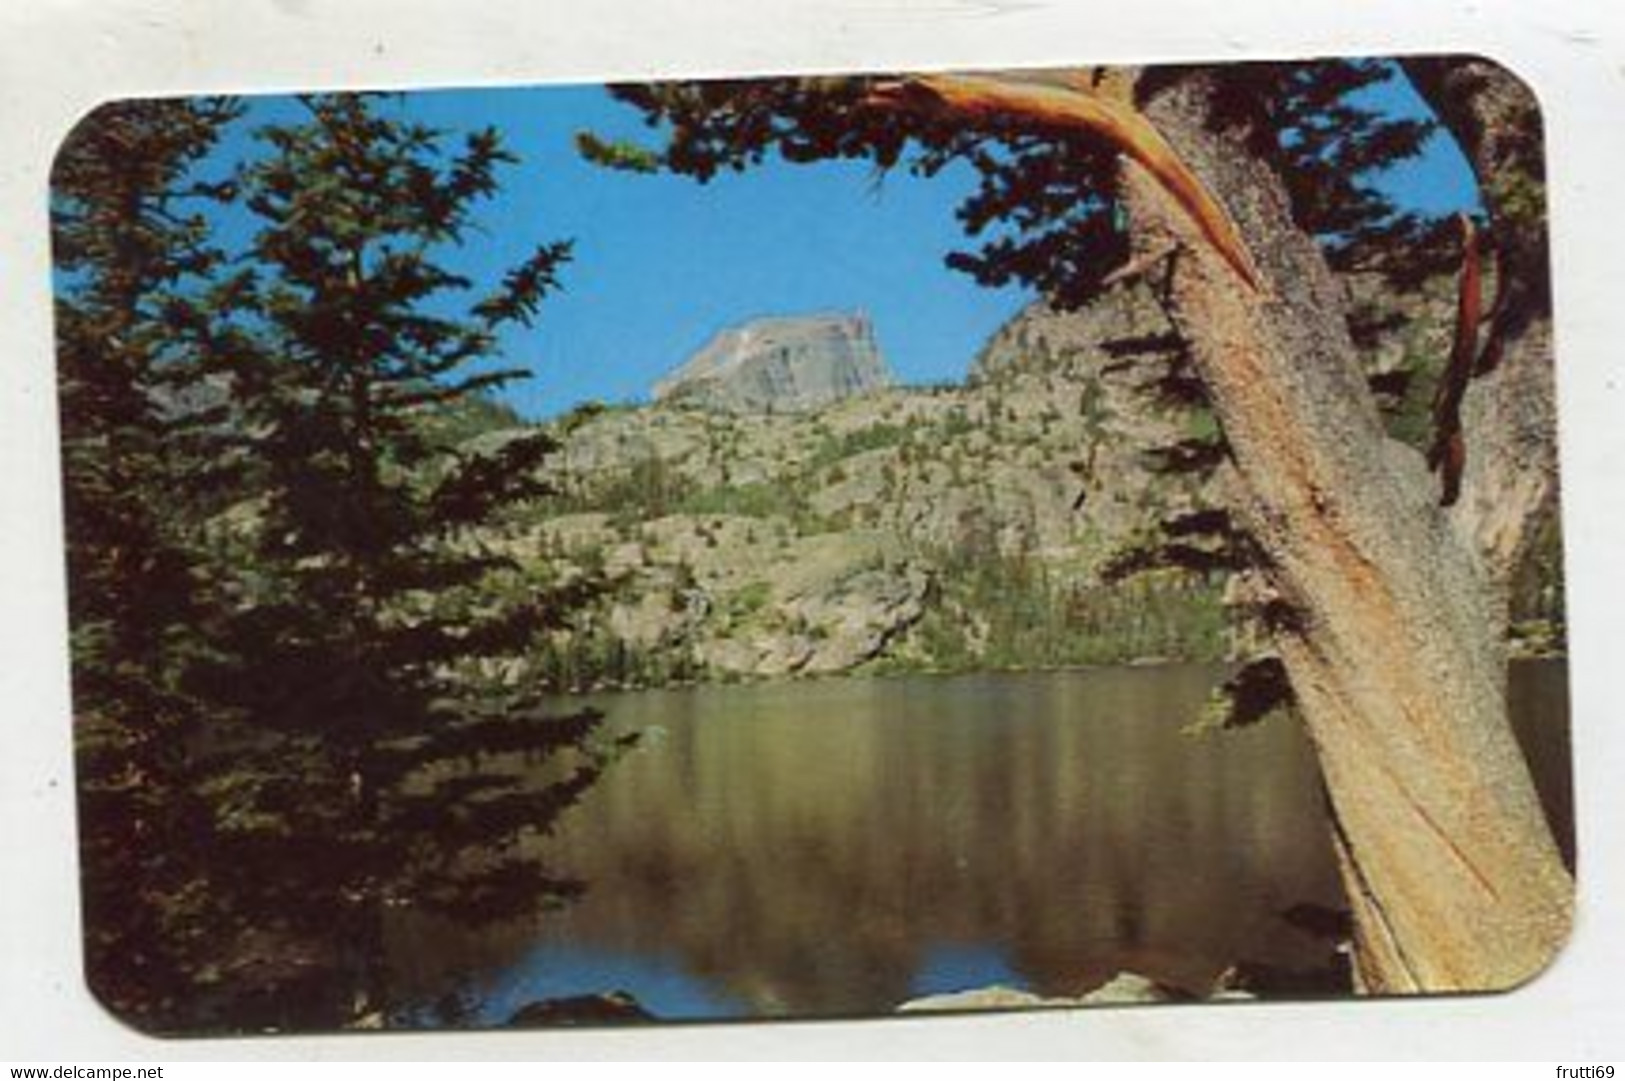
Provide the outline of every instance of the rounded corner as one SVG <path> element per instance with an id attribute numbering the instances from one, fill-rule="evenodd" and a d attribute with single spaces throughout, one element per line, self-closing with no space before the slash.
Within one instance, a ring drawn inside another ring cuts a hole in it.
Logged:
<path id="1" fill-rule="evenodd" d="M 99 984 L 87 962 L 81 965 L 80 974 L 83 986 L 88 996 L 105 1016 L 125 1030 L 141 1038 L 169 1043 L 175 1042 L 181 1038 L 180 1033 L 155 1026 L 150 1020 L 129 1013 L 116 1004 Z"/>
<path id="2" fill-rule="evenodd" d="M 59 128 L 52 140 L 47 172 L 52 188 L 56 186 L 58 170 L 62 163 L 63 152 L 77 135 L 94 127 L 100 115 L 116 107 L 127 103 L 146 99 L 139 95 L 127 96 L 112 96 L 93 99 L 91 103 L 72 115 L 70 122 Z"/>
<path id="3" fill-rule="evenodd" d="M 1550 973 L 1574 943 L 1576 912 L 1571 895 L 1571 903 L 1566 912 L 1566 918 L 1560 930 L 1551 940 L 1547 949 L 1537 957 L 1532 959 L 1526 971 L 1512 974 L 1504 983 L 1481 989 L 1488 994 L 1513 994 L 1521 992 Z"/>
<path id="4" fill-rule="evenodd" d="M 1476 49 L 1443 52 L 1419 54 L 1413 59 L 1453 60 L 1483 65 L 1493 69 L 1513 82 L 1528 99 L 1532 106 L 1537 123 L 1544 129 L 1547 114 L 1542 93 L 1536 80 L 1516 63 L 1500 56 Z"/>

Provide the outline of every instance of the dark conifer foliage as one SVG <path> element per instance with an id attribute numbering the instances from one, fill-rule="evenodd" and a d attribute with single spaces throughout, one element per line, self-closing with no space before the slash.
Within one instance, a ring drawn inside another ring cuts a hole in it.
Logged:
<path id="1" fill-rule="evenodd" d="M 1063 309 L 1086 302 L 1126 257 L 1126 232 L 1116 205 L 1117 156 L 1090 139 L 1004 128 L 975 131 L 959 123 L 941 124 L 874 106 L 869 95 L 888 77 L 824 78 L 622 85 L 613 92 L 643 111 L 650 124 L 670 138 L 653 149 L 582 136 L 585 156 L 610 167 L 644 172 L 663 167 L 705 182 L 723 170 L 741 170 L 775 153 L 794 163 L 839 158 L 871 160 L 881 173 L 901 165 L 927 177 L 961 162 L 978 174 L 980 187 L 958 208 L 959 221 L 980 246 L 946 255 L 947 262 L 985 284 L 1027 283 Z M 1216 67 L 1230 122 L 1247 125 L 1254 148 L 1278 167 L 1292 192 L 1294 213 L 1307 230 L 1323 239 L 1340 269 L 1380 269 L 1413 280 L 1449 266 L 1448 222 L 1401 212 L 1373 181 L 1385 167 L 1418 154 L 1436 126 L 1427 120 L 1393 117 L 1369 97 L 1400 74 L 1392 62 L 1355 59 L 1296 63 L 1233 64 Z M 1186 69 L 1170 67 L 1149 70 L 1141 92 L 1151 95 Z M 1058 77 L 1043 69 L 1002 75 L 1040 82 Z M 1431 259 L 1417 263 L 1417 245 L 1424 241 Z"/>
<path id="2" fill-rule="evenodd" d="M 196 357 L 176 330 L 194 316 L 188 294 L 221 264 L 207 227 L 208 206 L 231 196 L 230 184 L 199 180 L 196 168 L 241 108 L 227 99 L 184 102 L 133 101 L 101 108 L 75 128 L 59 150 L 52 177 L 52 236 L 60 290 L 56 308 L 66 536 L 82 844 L 87 975 L 100 997 L 124 1013 L 160 1013 L 177 1003 L 205 952 L 185 928 L 197 915 L 206 861 L 192 841 L 208 813 L 186 750 L 196 739 L 207 707 L 187 685 L 187 673 L 208 647 L 197 628 L 210 600 L 195 526 L 209 497 L 195 443 L 207 418 L 178 406 L 190 386 L 201 386 Z"/>
<path id="3" fill-rule="evenodd" d="M 1293 213 L 1302 228 L 1320 238 L 1335 269 L 1379 271 L 1410 287 L 1451 267 L 1449 220 L 1400 211 L 1375 181 L 1392 164 L 1418 156 L 1438 125 L 1417 117 L 1398 118 L 1372 101 L 1372 95 L 1402 76 L 1389 60 L 1342 60 L 1238 65 L 1219 69 L 1226 110 L 1233 122 L 1250 124 L 1251 141 L 1260 154 L 1277 163 L 1292 200 Z"/>
<path id="4" fill-rule="evenodd" d="M 467 235 L 509 156 L 493 130 L 476 131 L 460 141 L 394 117 L 388 97 L 332 94 L 303 98 L 304 119 L 263 128 L 232 183 L 191 192 L 189 175 L 236 107 L 158 104 L 92 118 L 65 153 L 57 175 L 59 265 L 64 276 L 63 381 L 75 605 L 87 867 L 107 877 L 107 902 L 88 913 L 92 931 L 119 940 L 91 962 L 93 980 L 117 972 L 113 1007 L 155 1027 L 334 1026 L 397 1009 L 382 960 L 387 912 L 406 906 L 480 920 L 540 912 L 582 888 L 543 866 L 533 846 L 627 742 L 603 736 L 597 711 L 545 716 L 536 689 L 502 680 L 502 659 L 523 654 L 596 594 L 593 580 L 537 581 L 505 555 L 494 521 L 512 505 L 544 494 L 552 437 L 523 427 L 463 440 L 445 417 L 524 373 L 491 366 L 500 327 L 532 321 L 570 254 L 569 243 L 548 242 L 496 284 L 468 282 L 438 261 Z M 175 192 L 238 198 L 251 219 L 251 239 L 229 258 L 210 247 L 208 217 L 176 218 Z M 122 952 L 142 920 L 171 985 L 159 988 L 156 965 Z M 163 821 L 139 822 L 102 792 L 149 807 Z M 137 744 L 175 769 L 159 788 Z M 167 667 L 154 638 L 190 647 Z M 113 735 L 94 742 L 85 721 L 103 722 Z M 184 854 L 190 878 L 172 874 Z"/>
<path id="5" fill-rule="evenodd" d="M 968 236 L 985 238 L 980 248 L 947 254 L 948 264 L 991 286 L 1017 281 L 1034 286 L 1061 307 L 1074 307 L 1089 299 L 1105 275 L 1126 257 L 1126 241 L 1110 195 L 1117 166 L 1115 156 L 1089 143 L 1015 131 L 977 131 L 957 122 L 938 124 L 915 118 L 905 125 L 893 114 L 869 105 L 869 94 L 888 79 L 879 76 L 844 79 L 793 79 L 626 85 L 614 88 L 614 94 L 643 110 L 650 123 L 672 135 L 658 150 L 582 138 L 585 156 L 610 167 L 641 171 L 661 167 L 705 181 L 724 170 L 740 170 L 775 153 L 793 163 L 842 158 L 873 161 L 878 185 L 886 172 L 901 165 L 919 176 L 933 176 L 957 163 L 968 162 L 980 175 L 980 189 L 960 206 L 957 215 Z"/>
<path id="6" fill-rule="evenodd" d="M 545 831 L 597 776 L 612 748 L 596 741 L 597 712 L 543 718 L 534 691 L 486 677 L 493 662 L 531 649 L 537 633 L 559 625 L 592 591 L 581 583 L 495 610 L 477 602 L 496 591 L 493 579 L 521 573 L 477 528 L 512 502 L 547 494 L 540 467 L 557 444 L 539 431 L 513 435 L 477 453 L 445 444 L 426 416 L 524 374 L 477 367 L 491 355 L 500 324 L 531 321 L 569 254 L 569 244 L 546 243 L 486 295 L 436 262 L 437 248 L 463 240 L 478 202 L 496 190 L 496 169 L 510 159 L 493 130 L 476 131 L 450 152 L 440 134 L 390 118 L 387 98 L 347 95 L 303 98 L 309 120 L 259 132 L 271 153 L 244 171 L 243 194 L 259 225 L 240 272 L 254 281 L 230 319 L 248 347 L 237 368 L 241 438 L 265 470 L 250 540 L 259 575 L 223 629 L 233 663 L 216 674 L 218 692 L 246 722 L 245 743 L 274 732 L 274 749 L 240 793 L 250 825 L 220 835 L 247 887 L 274 892 L 287 866 L 300 866 L 322 904 L 283 908 L 295 937 L 337 928 L 355 949 L 356 1010 L 390 1006 L 377 966 L 383 910 L 396 904 L 433 908 L 474 920 L 533 910 L 578 888 L 554 877 L 524 848 L 525 835 Z"/>

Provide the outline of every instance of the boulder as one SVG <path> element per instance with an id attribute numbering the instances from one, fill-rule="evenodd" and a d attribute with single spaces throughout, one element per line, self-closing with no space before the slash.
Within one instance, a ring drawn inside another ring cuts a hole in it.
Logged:
<path id="1" fill-rule="evenodd" d="M 1194 1000 L 1198 997 L 1133 972 L 1119 972 L 1104 984 L 1077 997 L 1060 996 L 1046 997 L 1027 991 L 1000 985 L 928 996 L 908 1001 L 898 1007 L 899 1012 L 966 1011 L 1139 1004 Z M 1210 997 L 1216 1000 L 1250 998 L 1249 994 L 1216 985 Z"/>
<path id="2" fill-rule="evenodd" d="M 568 996 L 539 1000 L 525 1004 L 513 1013 L 506 1023 L 508 1027 L 534 1027 L 615 1024 L 655 1020 L 654 1016 L 644 1009 L 634 996 L 625 991 L 618 990 L 605 993 Z"/>
<path id="3" fill-rule="evenodd" d="M 898 1008 L 899 1012 L 948 1012 L 1063 1007 L 1077 1005 L 1077 1000 L 1063 997 L 1047 998 L 1025 991 L 1000 985 L 927 996 L 905 1002 Z"/>
<path id="4" fill-rule="evenodd" d="M 1101 986 L 1080 996 L 1075 1002 L 1082 1005 L 1136 1004 L 1166 1002 L 1182 997 L 1156 981 L 1132 972 L 1119 972 Z"/>

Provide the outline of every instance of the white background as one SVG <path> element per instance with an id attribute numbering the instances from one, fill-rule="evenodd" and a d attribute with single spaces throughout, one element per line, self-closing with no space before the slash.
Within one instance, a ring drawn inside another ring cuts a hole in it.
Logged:
<path id="1" fill-rule="evenodd" d="M 209 1058 L 738 1057 L 1522 1058 L 1569 1063 L 1625 1058 L 1625 843 L 1625 731 L 1613 702 L 1625 657 L 1620 558 L 1625 557 L 1625 400 L 1620 387 L 1625 297 L 1625 19 L 1609 0 L 1434 2 L 1427 0 L 1075 0 L 348 0 L 0 0 L 0 547 L 0 1060 L 70 1061 Z M 858 1023 L 730 1024 L 614 1031 L 259 1039 L 248 1041 L 155 1041 L 122 1027 L 88 998 L 79 971 L 73 801 L 46 219 L 46 173 L 56 143 L 75 118 L 99 101 L 133 94 L 566 82 L 671 76 L 1387 54 L 1416 51 L 1480 51 L 1511 65 L 1535 86 L 1545 107 L 1551 173 L 1580 854 L 1579 928 L 1553 969 L 1512 995 L 1433 1000 L 1142 1008 Z"/>

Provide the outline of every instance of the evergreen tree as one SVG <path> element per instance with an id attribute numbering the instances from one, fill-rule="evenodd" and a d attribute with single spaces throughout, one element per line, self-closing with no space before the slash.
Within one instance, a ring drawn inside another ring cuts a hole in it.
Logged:
<path id="1" fill-rule="evenodd" d="M 473 285 L 436 261 L 471 228 L 473 208 L 497 189 L 496 169 L 510 158 L 491 129 L 473 133 L 452 153 L 441 134 L 391 116 L 386 98 L 334 94 L 301 99 L 309 119 L 259 131 L 269 153 L 243 171 L 243 196 L 258 229 L 226 291 L 232 299 L 215 339 L 231 343 L 231 404 L 239 448 L 258 464 L 251 503 L 234 540 L 250 553 L 231 615 L 218 627 L 224 662 L 207 681 L 210 698 L 224 704 L 234 730 L 222 739 L 212 850 L 218 891 L 255 903 L 250 922 L 284 942 L 316 944 L 324 961 L 337 962 L 343 999 L 317 1003 L 312 1024 L 389 1008 L 382 940 L 385 910 L 410 905 L 475 920 L 537 910 L 579 888 L 550 874 L 527 845 L 593 782 L 616 745 L 596 735 L 602 716 L 591 710 L 544 718 L 535 693 L 487 678 L 490 661 L 523 653 L 593 595 L 591 582 L 568 583 L 516 607 L 490 604 L 502 578 L 520 573 L 485 529 L 505 506 L 549 492 L 539 468 L 557 443 L 543 432 L 520 433 L 476 452 L 452 442 L 431 417 L 525 374 L 487 365 L 501 325 L 530 322 L 570 252 L 568 243 L 544 243 L 488 295 L 468 301 Z"/>
<path id="2" fill-rule="evenodd" d="M 230 185 L 200 181 L 197 169 L 240 108 L 229 100 L 131 101 L 100 108 L 71 132 L 57 156 L 52 176 L 52 233 L 59 289 L 56 311 L 62 444 L 87 975 L 94 990 L 116 1011 L 136 1019 L 164 1013 L 188 992 L 188 972 L 199 963 L 198 943 L 185 933 L 206 870 L 193 843 L 196 823 L 208 813 L 195 790 L 186 748 L 196 739 L 204 710 L 186 678 L 205 648 L 197 627 L 209 603 L 207 577 L 200 572 L 197 527 L 209 497 L 195 453 L 207 412 L 181 406 L 200 371 L 183 329 L 194 321 L 189 292 L 220 265 L 221 254 L 209 241 L 207 209 L 230 196 Z"/>
<path id="3" fill-rule="evenodd" d="M 340 95 L 304 98 L 305 122 L 269 126 L 230 182 L 199 182 L 240 106 L 230 101 L 132 102 L 100 109 L 69 137 L 53 176 L 62 413 L 89 980 L 113 1010 L 146 1028 L 329 1027 L 393 1007 L 383 962 L 386 912 L 405 905 L 479 921 L 545 909 L 581 888 L 548 872 L 533 846 L 627 741 L 603 736 L 597 711 L 545 717 L 535 688 L 504 684 L 500 661 L 522 654 L 596 595 L 598 583 L 523 570 L 500 552 L 504 510 L 549 491 L 541 472 L 554 440 L 516 425 L 469 440 L 469 425 L 504 416 L 483 394 L 525 374 L 490 365 L 502 326 L 530 323 L 569 255 L 568 243 L 547 243 L 483 294 L 437 260 L 464 238 L 508 155 L 489 129 L 448 150 L 445 135 L 393 118 L 385 98 Z M 239 253 L 220 251 L 218 223 L 248 219 L 256 228 Z"/>

